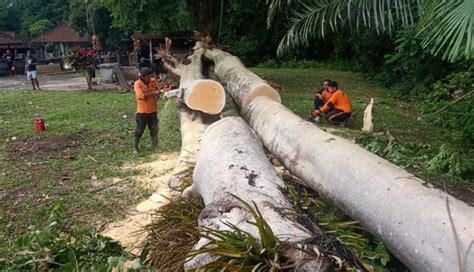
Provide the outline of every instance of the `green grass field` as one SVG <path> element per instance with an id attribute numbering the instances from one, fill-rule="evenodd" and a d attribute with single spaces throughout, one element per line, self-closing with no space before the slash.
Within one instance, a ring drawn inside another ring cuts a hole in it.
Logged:
<path id="1" fill-rule="evenodd" d="M 135 101 L 132 93 L 90 92 L 60 92 L 2 91 L 0 97 L 0 244 L 8 246 L 18 234 L 23 232 L 31 225 L 42 226 L 49 215 L 50 209 L 58 202 L 62 202 L 68 209 L 67 216 L 74 219 L 77 224 L 102 226 L 123 216 L 124 211 L 137 202 L 148 196 L 148 192 L 128 181 L 123 182 L 118 188 L 112 187 L 105 190 L 100 190 L 113 182 L 113 178 L 127 178 L 137 171 L 121 169 L 122 165 L 127 162 L 136 163 L 150 160 L 150 138 L 146 131 L 142 141 L 142 154 L 138 157 L 132 156 L 132 145 L 135 126 Z M 162 102 L 160 114 L 160 148 L 161 152 L 177 150 L 180 146 L 179 125 L 175 112 L 175 104 Z M 42 134 L 35 132 L 34 120 L 38 117 L 44 118 L 46 125 L 46 132 Z M 7 250 L 7 246 L 1 246 L 2 250 Z"/>
<path id="2" fill-rule="evenodd" d="M 323 79 L 329 79 L 337 81 L 340 88 L 346 91 L 351 99 L 353 110 L 353 114 L 348 123 L 347 128 L 339 129 L 324 122 L 320 125 L 325 128 L 331 128 L 331 132 L 350 138 L 354 138 L 361 135 L 363 112 L 372 97 L 374 98 L 374 132 L 386 132 L 387 128 L 393 136 L 404 141 L 415 141 L 435 143 L 439 143 L 440 139 L 436 137 L 439 132 L 434 128 L 417 120 L 419 113 L 414 103 L 402 100 L 395 92 L 384 88 L 377 84 L 366 80 L 362 74 L 323 69 L 276 69 L 254 68 L 254 72 L 283 86 L 281 93 L 282 103 L 303 118 L 309 117 L 312 109 L 312 98 L 315 91 L 321 87 Z"/>

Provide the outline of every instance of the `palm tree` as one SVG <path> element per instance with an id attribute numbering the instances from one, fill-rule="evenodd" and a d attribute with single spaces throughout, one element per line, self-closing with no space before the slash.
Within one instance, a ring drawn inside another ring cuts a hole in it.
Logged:
<path id="1" fill-rule="evenodd" d="M 379 33 L 390 33 L 404 28 L 413 27 L 417 29 L 418 36 L 422 38 L 421 46 L 435 55 L 442 55 L 443 59 L 453 62 L 462 59 L 472 59 L 474 55 L 474 0 L 302 0 L 267 0 L 269 7 L 267 22 L 270 25 L 275 16 L 284 9 L 288 9 L 292 12 L 291 27 L 279 44 L 278 51 L 279 55 L 299 45 L 307 45 L 310 40 L 315 37 L 325 37 L 328 32 L 336 32 L 346 25 L 357 31 L 363 27 L 373 28 Z"/>

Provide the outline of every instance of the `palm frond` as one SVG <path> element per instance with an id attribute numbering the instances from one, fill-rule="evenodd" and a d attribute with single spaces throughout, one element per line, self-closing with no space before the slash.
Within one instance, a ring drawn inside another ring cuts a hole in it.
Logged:
<path id="1" fill-rule="evenodd" d="M 321 1 L 315 1 L 310 4 L 302 3 L 301 6 L 301 10 L 295 10 L 293 18 L 291 19 L 292 25 L 281 41 L 278 47 L 277 54 L 282 55 L 287 50 L 302 45 L 307 45 L 311 39 L 319 36 L 324 38 L 329 30 L 334 31 L 338 28 L 339 24 L 343 22 L 341 14 L 343 6 L 342 2 L 346 2 L 347 0 L 340 1 L 334 0 L 325 0 Z"/>
<path id="2" fill-rule="evenodd" d="M 430 50 L 431 54 L 438 55 L 442 54 L 443 59 L 453 62 L 462 58 L 467 60 L 474 58 L 474 0 L 443 0 L 441 1 L 427 1 L 426 8 L 425 19 L 422 23 L 422 27 L 418 34 L 423 37 L 422 47 Z"/>
<path id="3" fill-rule="evenodd" d="M 399 28 L 413 25 L 418 15 L 415 11 L 420 11 L 421 3 L 417 0 L 322 0 L 300 1 L 296 7 L 295 1 L 287 0 L 270 0 L 269 19 L 271 20 L 283 5 L 294 7 L 292 22 L 291 27 L 281 41 L 278 48 L 278 55 L 282 55 L 286 50 L 302 45 L 307 45 L 312 38 L 319 37 L 325 38 L 328 32 L 332 32 L 336 31 L 343 25 L 348 24 L 351 28 L 358 30 L 363 27 L 368 27 L 373 28 L 379 33 L 390 33 Z"/>
<path id="4" fill-rule="evenodd" d="M 292 6 L 295 2 L 299 2 L 298 1 L 292 0 L 266 0 L 266 4 L 269 5 L 267 16 L 267 26 L 270 27 L 276 15 L 281 12 L 284 8 Z"/>

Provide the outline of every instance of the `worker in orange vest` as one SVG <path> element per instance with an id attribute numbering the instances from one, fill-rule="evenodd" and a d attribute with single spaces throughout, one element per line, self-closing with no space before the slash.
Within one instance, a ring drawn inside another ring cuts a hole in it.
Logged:
<path id="1" fill-rule="evenodd" d="M 342 90 L 338 88 L 337 82 L 331 81 L 328 85 L 328 91 L 332 94 L 328 101 L 319 109 L 312 112 L 313 117 L 317 117 L 323 112 L 325 113 L 325 117 L 328 122 L 339 125 L 344 126 L 347 120 L 352 114 L 351 102 L 347 94 Z"/>

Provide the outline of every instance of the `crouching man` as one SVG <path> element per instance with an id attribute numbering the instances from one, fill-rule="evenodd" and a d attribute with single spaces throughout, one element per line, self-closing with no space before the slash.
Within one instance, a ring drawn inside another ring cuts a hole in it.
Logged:
<path id="1" fill-rule="evenodd" d="M 350 99 L 346 93 L 338 88 L 337 82 L 331 81 L 328 85 L 328 91 L 332 94 L 328 101 L 318 110 L 312 112 L 313 117 L 318 116 L 323 112 L 325 113 L 325 117 L 327 121 L 333 124 L 344 126 L 347 120 L 351 115 L 352 111 Z"/>

